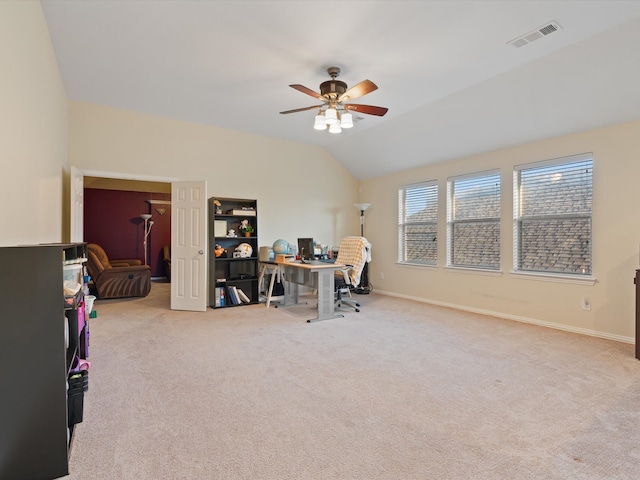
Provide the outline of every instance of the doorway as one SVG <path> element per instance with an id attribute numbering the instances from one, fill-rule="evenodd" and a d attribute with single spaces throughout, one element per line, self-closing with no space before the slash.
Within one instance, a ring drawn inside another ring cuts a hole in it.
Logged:
<path id="1" fill-rule="evenodd" d="M 138 196 L 142 196 L 135 205 L 128 207 L 135 209 L 124 216 L 125 229 L 131 229 L 134 233 L 134 241 L 118 242 L 114 245 L 123 244 L 133 252 L 120 258 L 137 258 L 142 260 L 142 253 L 138 254 L 138 248 L 142 248 L 144 237 L 143 225 L 145 220 L 139 216 L 145 212 L 153 215 L 153 211 L 157 209 L 162 211 L 162 215 L 156 210 L 156 217 L 164 217 L 163 221 L 168 232 L 168 243 L 170 243 L 171 221 L 171 185 L 178 179 L 172 178 L 158 177 L 112 172 L 81 170 L 75 167 L 70 167 L 69 196 L 69 241 L 93 241 L 85 235 L 85 188 L 108 192 L 129 192 L 126 196 L 131 197 L 132 192 L 136 192 Z M 119 202 L 113 203 L 109 201 L 103 203 L 102 207 L 106 212 L 103 217 L 109 217 L 109 210 L 115 208 L 120 211 L 124 209 Z M 159 242 L 154 236 L 156 232 L 162 230 L 154 225 L 147 238 L 148 242 Z M 154 197 L 162 197 L 168 203 L 160 205 L 145 200 L 154 200 Z M 116 258 L 119 249 L 115 249 L 112 258 Z M 147 201 L 141 204 L 139 200 Z M 127 202 L 123 195 L 123 202 Z"/>
<path id="2" fill-rule="evenodd" d="M 169 246 L 171 242 L 171 183 L 107 178 L 102 177 L 84 176 L 83 240 L 87 242 L 100 244 L 112 259 L 137 259 L 150 266 L 152 279 L 156 280 L 167 277 L 163 252 L 164 246 Z"/>
<path id="3" fill-rule="evenodd" d="M 179 181 L 173 178 L 164 178 L 91 171 L 81 171 L 75 167 L 70 167 L 69 230 L 71 241 L 84 241 L 84 176 L 98 179 L 123 180 L 142 182 L 148 189 L 148 182 L 153 182 L 171 185 L 171 192 L 162 202 L 170 202 L 170 216 L 178 215 L 173 222 L 169 221 L 172 275 L 170 304 L 172 309 L 195 311 L 206 311 L 208 306 L 207 291 L 208 255 L 207 236 L 207 182 L 203 180 L 199 181 Z M 137 214 L 135 210 L 129 216 L 129 222 L 142 224 L 144 228 L 142 237 L 146 251 L 152 213 Z M 148 198 L 149 209 L 162 216 L 168 210 L 164 207 L 153 207 L 158 203 Z"/>

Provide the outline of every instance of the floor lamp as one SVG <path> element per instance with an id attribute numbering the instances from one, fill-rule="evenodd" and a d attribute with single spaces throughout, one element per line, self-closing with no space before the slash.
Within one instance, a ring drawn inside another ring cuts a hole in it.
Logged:
<path id="1" fill-rule="evenodd" d="M 371 290 L 371 285 L 369 284 L 368 273 L 368 262 L 365 262 L 361 276 L 360 282 L 354 290 L 355 293 L 360 294 L 369 294 Z M 370 204 L 364 203 L 358 203 L 353 205 L 360 210 L 360 216 L 361 236 L 364 237 L 364 214 L 366 210 L 370 207 Z"/>
<path id="2" fill-rule="evenodd" d="M 147 258 L 148 258 L 147 252 L 148 244 L 148 237 L 151 231 L 152 225 L 153 227 L 154 222 L 150 220 L 152 216 L 151 214 L 141 214 L 140 216 L 144 221 L 144 235 L 143 239 L 144 253 L 144 265 L 148 264 Z"/>

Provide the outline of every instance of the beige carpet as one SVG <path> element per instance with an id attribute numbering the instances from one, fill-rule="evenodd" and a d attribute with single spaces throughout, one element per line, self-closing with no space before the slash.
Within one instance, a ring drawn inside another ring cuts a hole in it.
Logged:
<path id="1" fill-rule="evenodd" d="M 314 314 L 309 306 L 267 309 L 261 305 L 195 313 L 169 311 L 169 285 L 155 283 L 148 299 L 96 301 L 97 318 L 91 321 L 90 387 L 85 397 L 84 422 L 77 427 L 71 455 L 71 480 L 244 479 L 640 479 L 640 364 L 629 345 L 375 295 L 357 297 L 364 303 L 361 313 L 345 310 L 345 318 L 308 324 L 304 320 Z"/>

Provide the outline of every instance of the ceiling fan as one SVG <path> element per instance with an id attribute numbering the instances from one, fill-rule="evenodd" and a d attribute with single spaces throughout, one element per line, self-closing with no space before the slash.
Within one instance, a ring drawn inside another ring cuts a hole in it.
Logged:
<path id="1" fill-rule="evenodd" d="M 323 102 L 322 104 L 279 112 L 283 114 L 295 113 L 319 108 L 319 113 L 315 118 L 314 129 L 323 130 L 329 127 L 329 132 L 338 133 L 344 128 L 351 128 L 354 124 L 350 111 L 377 116 L 384 116 L 389 109 L 383 107 L 350 103 L 346 102 L 363 96 L 374 91 L 379 87 L 369 80 L 365 80 L 348 89 L 346 83 L 336 79 L 341 71 L 339 67 L 329 67 L 327 71 L 331 79 L 320 84 L 320 94 L 300 84 L 293 84 L 289 86 Z"/>

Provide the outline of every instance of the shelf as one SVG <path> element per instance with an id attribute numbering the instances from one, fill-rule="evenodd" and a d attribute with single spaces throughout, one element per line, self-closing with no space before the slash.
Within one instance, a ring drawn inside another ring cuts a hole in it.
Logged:
<path id="1" fill-rule="evenodd" d="M 219 245 L 226 250 L 227 257 L 216 257 L 210 254 L 209 276 L 210 274 L 209 291 L 210 306 L 214 308 L 224 308 L 258 303 L 257 285 L 258 281 L 258 232 L 257 201 L 249 199 L 225 198 L 215 197 L 209 199 L 209 227 L 210 243 Z M 221 306 L 215 306 L 215 300 L 219 295 L 220 288 L 226 289 L 230 286 L 235 286 L 242 289 L 246 296 L 250 299 L 250 303 L 228 304 Z M 234 249 L 241 243 L 248 243 L 253 249 L 251 257 L 233 257 Z M 238 230 L 241 223 L 245 218 L 254 229 L 250 236 L 246 236 Z M 222 213 L 216 213 L 217 208 L 214 202 L 214 198 L 222 204 Z M 231 229 L 239 233 L 235 236 L 227 236 L 226 233 Z"/>
<path id="2" fill-rule="evenodd" d="M 218 261 L 255 261 L 259 258 L 251 256 L 253 257 L 235 257 L 237 258 L 229 257 L 216 257 L 215 260 Z"/>
<path id="3" fill-rule="evenodd" d="M 220 219 L 229 218 L 247 217 L 247 219 L 252 218 L 256 218 L 256 214 L 237 214 L 223 213 L 221 214 L 215 214 L 215 217 Z"/>
<path id="4" fill-rule="evenodd" d="M 216 281 L 216 286 L 225 286 L 234 284 L 235 285 L 237 283 L 250 281 L 257 280 L 258 276 L 252 276 L 250 277 L 233 279 L 217 280 Z"/>
<path id="5" fill-rule="evenodd" d="M 217 236 L 213 238 L 217 241 L 220 240 L 244 240 L 257 239 L 257 236 L 251 236 L 247 237 L 241 236 L 243 237 L 238 236 L 234 237 L 222 236 Z"/>
<path id="6" fill-rule="evenodd" d="M 75 258 L 77 259 L 65 260 L 63 261 L 63 265 L 77 265 L 86 263 L 89 260 L 86 258 Z"/>
<path id="7" fill-rule="evenodd" d="M 82 288 L 72 296 L 64 296 L 64 306 L 65 310 L 70 310 L 77 309 L 79 305 L 83 300 L 84 296 L 84 293 Z"/>
<path id="8" fill-rule="evenodd" d="M 74 294 L 65 297 L 63 289 L 69 265 L 82 264 L 86 254 L 86 243 L 69 244 L 63 243 L 0 248 L 0 297 L 4 310 L 0 318 L 0 348 L 7 358 L 21 358 L 20 368 L 7 360 L 0 369 L 0 376 L 10 388 L 4 389 L 0 401 L 0 410 L 10 413 L 4 416 L 0 430 L 0 450 L 11 453 L 0 460 L 0 476 L 4 479 L 48 479 L 65 477 L 69 472 L 69 456 L 71 446 L 68 421 L 69 411 L 68 371 L 79 351 L 79 316 L 83 311 L 77 309 L 83 298 L 82 287 Z M 34 302 L 34 286 L 36 286 L 37 298 Z M 37 285 L 33 281 L 33 275 L 38 277 Z M 25 345 L 29 346 L 25 357 Z"/>

